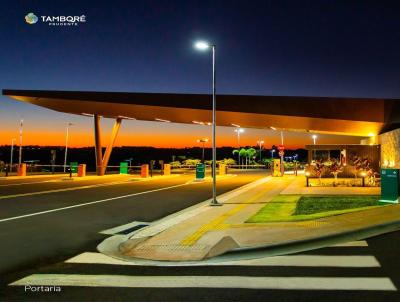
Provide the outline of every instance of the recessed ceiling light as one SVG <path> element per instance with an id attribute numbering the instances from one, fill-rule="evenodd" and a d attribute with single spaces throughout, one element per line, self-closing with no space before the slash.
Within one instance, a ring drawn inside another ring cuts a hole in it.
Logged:
<path id="1" fill-rule="evenodd" d="M 169 123 L 171 121 L 163 119 L 159 118 L 155 118 L 156 121 Z"/>

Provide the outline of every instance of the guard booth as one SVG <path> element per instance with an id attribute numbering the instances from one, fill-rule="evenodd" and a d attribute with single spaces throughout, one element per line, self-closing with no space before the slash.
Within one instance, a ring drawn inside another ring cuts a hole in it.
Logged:
<path id="1" fill-rule="evenodd" d="M 399 197 L 399 192 L 400 194 L 399 187 L 400 182 L 399 173 L 399 169 L 390 169 L 382 168 L 381 171 L 381 197 L 380 202 L 398 203 Z"/>

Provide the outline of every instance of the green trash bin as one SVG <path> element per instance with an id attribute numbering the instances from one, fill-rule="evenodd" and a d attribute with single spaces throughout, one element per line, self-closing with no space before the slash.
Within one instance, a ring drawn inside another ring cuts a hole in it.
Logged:
<path id="1" fill-rule="evenodd" d="M 196 165 L 196 179 L 199 180 L 204 179 L 205 177 L 205 164 L 201 163 L 200 163 Z"/>
<path id="2" fill-rule="evenodd" d="M 128 162 L 121 162 L 120 165 L 120 174 L 128 174 Z"/>
<path id="3" fill-rule="evenodd" d="M 78 162 L 70 162 L 71 173 L 78 173 Z"/>
<path id="4" fill-rule="evenodd" d="M 399 175 L 399 169 L 388 169 L 384 168 L 386 169 L 381 169 L 381 197 L 380 202 L 398 203 L 399 195 L 399 186 L 400 182 Z"/>

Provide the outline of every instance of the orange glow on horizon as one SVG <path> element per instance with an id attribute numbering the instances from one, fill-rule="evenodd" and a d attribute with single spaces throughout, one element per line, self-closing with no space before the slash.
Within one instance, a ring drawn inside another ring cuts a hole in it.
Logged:
<path id="1" fill-rule="evenodd" d="M 174 148 L 199 147 L 202 145 L 195 141 L 199 138 L 192 134 L 185 132 L 176 132 L 172 133 L 168 136 L 162 134 L 134 133 L 136 134 L 120 132 L 115 143 L 115 147 L 124 146 L 148 146 L 164 148 Z M 25 130 L 23 136 L 23 145 L 56 146 L 65 146 L 65 134 L 58 131 L 33 131 Z M 93 134 L 88 131 L 86 132 L 70 131 L 69 142 L 69 147 L 89 147 L 94 146 L 94 141 Z M 303 148 L 307 144 L 311 144 L 310 140 L 303 136 L 297 137 L 292 137 L 285 142 L 286 148 L 291 149 Z M 217 146 L 220 147 L 228 146 L 237 147 L 237 141 L 234 135 L 225 135 L 221 134 L 217 139 Z M 12 138 L 16 138 L 15 145 L 19 145 L 19 136 L 15 131 L 3 133 L 0 138 L 0 145 L 10 145 Z M 336 136 L 336 138 L 321 143 L 359 143 L 359 138 L 355 137 L 344 137 Z M 254 135 L 248 135 L 241 137 L 240 142 L 241 146 L 256 146 L 258 138 Z M 276 145 L 280 143 L 279 139 L 274 137 L 264 137 L 265 143 L 264 148 L 269 149 L 272 145 Z M 108 132 L 102 134 L 101 138 L 103 147 L 107 146 L 110 135 Z M 205 146 L 211 148 L 211 139 Z"/>

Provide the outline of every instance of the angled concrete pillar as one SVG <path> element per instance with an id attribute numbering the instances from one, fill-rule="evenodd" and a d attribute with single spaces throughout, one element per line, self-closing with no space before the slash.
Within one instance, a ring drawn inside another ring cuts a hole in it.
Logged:
<path id="1" fill-rule="evenodd" d="M 96 166 L 96 171 L 97 175 L 100 175 L 101 171 L 102 163 L 102 153 L 101 134 L 100 119 L 101 117 L 95 113 L 94 118 L 94 130 L 95 146 Z"/>
<path id="2" fill-rule="evenodd" d="M 112 131 L 110 140 L 105 152 L 104 156 L 102 160 L 102 164 L 101 175 L 104 175 L 107 167 L 112 150 L 118 133 L 119 131 L 122 119 L 121 118 L 117 118 L 115 121 Z"/>
<path id="3" fill-rule="evenodd" d="M 103 156 L 102 152 L 101 135 L 100 116 L 94 114 L 94 133 L 95 141 L 96 169 L 97 175 L 101 176 L 105 174 L 106 170 L 110 157 L 115 141 L 119 131 L 122 120 L 121 118 L 116 118 L 112 131 L 110 141 L 107 147 Z"/>

